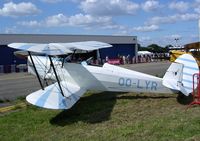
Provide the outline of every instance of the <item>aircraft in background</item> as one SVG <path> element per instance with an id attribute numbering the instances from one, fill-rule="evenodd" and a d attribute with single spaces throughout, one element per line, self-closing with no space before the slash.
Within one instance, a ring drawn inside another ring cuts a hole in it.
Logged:
<path id="1" fill-rule="evenodd" d="M 28 95 L 25 100 L 32 104 L 41 107 L 51 109 L 68 109 L 72 107 L 86 91 L 91 90 L 105 91 L 122 92 L 133 92 L 164 93 L 176 93 L 180 92 L 187 97 L 193 90 L 193 74 L 197 73 L 199 72 L 199 68 L 195 59 L 190 54 L 185 54 L 177 58 L 169 67 L 163 78 L 159 78 L 154 76 L 134 71 L 123 68 L 106 63 L 102 66 L 97 66 L 89 65 L 85 60 L 80 63 L 73 63 L 68 61 L 69 58 L 78 52 L 98 50 L 98 49 L 112 47 L 112 45 L 106 43 L 94 41 L 87 41 L 83 42 L 61 43 L 38 44 L 32 43 L 13 43 L 8 45 L 9 47 L 25 51 L 21 55 L 28 55 L 29 68 L 31 73 L 37 76 L 38 79 L 41 86 L 41 89 Z M 49 84 L 48 80 L 53 80 L 54 84 Z M 196 80 L 194 83 L 194 88 L 198 87 Z M 69 55 L 65 58 L 58 56 Z"/>

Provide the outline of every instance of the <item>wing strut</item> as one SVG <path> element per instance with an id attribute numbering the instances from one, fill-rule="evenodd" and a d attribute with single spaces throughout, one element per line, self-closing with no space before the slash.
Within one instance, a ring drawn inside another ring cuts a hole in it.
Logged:
<path id="1" fill-rule="evenodd" d="M 72 58 L 71 57 L 72 61 L 75 55 L 76 49 L 73 51 Z"/>
<path id="2" fill-rule="evenodd" d="M 97 51 L 99 55 L 100 60 L 100 64 L 103 65 L 102 55 L 99 49 Z"/>
<path id="3" fill-rule="evenodd" d="M 54 65 L 52 61 L 52 59 L 50 55 L 49 56 L 50 63 L 52 67 L 57 81 L 61 92 L 62 96 L 65 97 L 61 86 L 60 83 L 60 82 L 57 75 Z"/>
<path id="4" fill-rule="evenodd" d="M 43 86 L 40 78 L 37 70 L 35 66 L 35 63 L 34 62 L 30 51 L 28 51 L 28 53 L 30 57 L 32 63 L 37 77 L 39 82 L 42 89 L 43 91 L 44 89 L 44 87 Z"/>

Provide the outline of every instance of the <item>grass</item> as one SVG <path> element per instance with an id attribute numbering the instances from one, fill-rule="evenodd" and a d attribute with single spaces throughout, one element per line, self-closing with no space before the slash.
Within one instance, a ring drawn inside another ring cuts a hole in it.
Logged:
<path id="1" fill-rule="evenodd" d="M 164 141 L 171 140 L 176 141 L 180 141 L 184 140 L 191 141 L 199 140 L 200 136 L 200 106 L 193 107 L 187 110 L 185 105 L 179 104 L 176 99 L 176 95 L 149 94 L 117 93 L 103 92 L 105 93 L 88 94 L 81 99 L 72 109 L 66 111 L 58 110 L 50 110 L 38 108 L 30 105 L 15 112 L 11 112 L 0 116 L 0 140 L 6 141 L 9 140 L 15 141 L 22 140 L 42 140 L 46 141 L 51 140 L 88 140 L 94 141 L 97 140 L 125 140 L 144 141 L 142 140 Z"/>

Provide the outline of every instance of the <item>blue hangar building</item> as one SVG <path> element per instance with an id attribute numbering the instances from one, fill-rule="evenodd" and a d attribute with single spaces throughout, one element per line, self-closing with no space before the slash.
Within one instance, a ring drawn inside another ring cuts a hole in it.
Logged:
<path id="1" fill-rule="evenodd" d="M 26 64 L 26 60 L 18 58 L 12 53 L 17 50 L 13 49 L 12 49 L 7 46 L 8 44 L 16 42 L 35 43 L 49 43 L 54 42 L 65 43 L 70 42 L 91 41 L 99 41 L 108 43 L 113 45 L 113 47 L 111 48 L 99 49 L 99 53 L 102 59 L 105 59 L 107 55 L 110 59 L 115 59 L 119 57 L 119 55 L 121 56 L 125 56 L 129 55 L 130 59 L 131 58 L 137 55 L 138 48 L 137 37 L 135 36 L 119 36 L 99 35 L 64 35 L 44 34 L 0 34 L 0 73 L 4 72 L 12 72 L 12 70 L 16 71 L 15 67 L 20 64 Z"/>

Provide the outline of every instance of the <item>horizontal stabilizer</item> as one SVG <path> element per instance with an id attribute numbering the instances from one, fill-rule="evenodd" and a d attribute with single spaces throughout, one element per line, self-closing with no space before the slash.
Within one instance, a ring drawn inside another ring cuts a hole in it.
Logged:
<path id="1" fill-rule="evenodd" d="M 66 82 L 67 81 L 62 81 L 61 83 L 61 87 L 63 91 L 64 95 L 64 96 L 62 95 L 58 85 L 58 83 L 53 84 L 45 88 L 45 90 L 42 90 L 42 89 L 32 93 L 26 97 L 26 100 L 30 103 L 37 106 L 50 109 L 68 109 L 72 107 L 80 98 L 85 92 L 86 91 L 78 86 L 78 85 Z"/>

